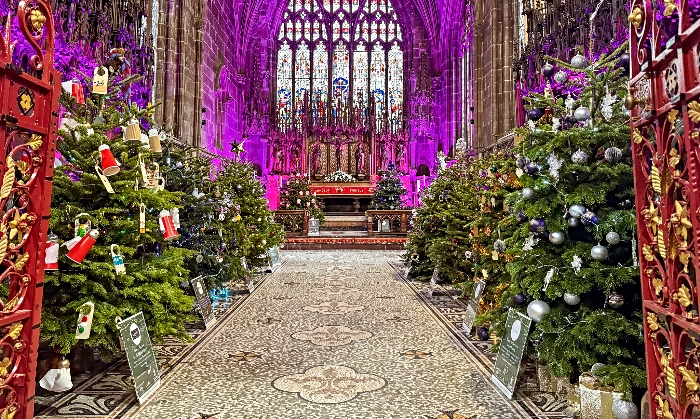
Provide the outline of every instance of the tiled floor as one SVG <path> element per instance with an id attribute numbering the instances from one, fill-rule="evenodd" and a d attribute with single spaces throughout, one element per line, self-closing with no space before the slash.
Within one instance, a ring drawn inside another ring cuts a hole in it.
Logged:
<path id="1" fill-rule="evenodd" d="M 188 328 L 196 343 L 192 344 L 170 341 L 156 347 L 164 385 L 144 406 L 137 406 L 127 364 L 122 359 L 100 374 L 74 377 L 75 388 L 66 394 L 37 396 L 37 419 L 113 419 L 118 418 L 209 419 L 278 418 L 291 419 L 336 418 L 465 419 L 510 418 L 559 418 L 565 405 L 550 394 L 537 391 L 533 368 L 526 368 L 514 401 L 505 400 L 487 380 L 495 359 L 490 342 L 479 341 L 460 330 L 465 302 L 452 297 L 456 294 L 450 286 L 438 286 L 431 298 L 424 294 L 428 284 L 404 280 L 400 252 L 356 251 L 283 251 L 283 268 L 263 279 L 251 296 L 235 295 L 216 302 L 217 326 L 204 332 L 202 322 Z"/>
<path id="2" fill-rule="evenodd" d="M 283 267 L 272 275 L 210 334 L 165 376 L 160 390 L 143 405 L 124 413 L 124 417 L 145 419 L 196 418 L 213 414 L 217 419 L 291 418 L 394 418 L 398 419 L 453 418 L 506 419 L 532 416 L 521 404 L 507 400 L 491 385 L 482 364 L 459 345 L 441 321 L 391 265 L 398 260 L 399 252 L 285 252 Z"/>

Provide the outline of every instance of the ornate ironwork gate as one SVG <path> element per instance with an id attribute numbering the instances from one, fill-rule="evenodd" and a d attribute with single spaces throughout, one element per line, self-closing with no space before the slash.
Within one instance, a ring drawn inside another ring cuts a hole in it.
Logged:
<path id="1" fill-rule="evenodd" d="M 644 327 L 651 415 L 655 418 L 670 419 L 690 419 L 700 414 L 700 396 L 698 378 L 700 374 L 700 318 L 698 314 L 700 298 L 700 131 L 700 6 L 696 0 L 633 0 L 630 7 L 632 74 L 626 105 L 631 108 L 633 149 L 640 264 L 644 312 Z"/>
<path id="2" fill-rule="evenodd" d="M 0 298 L 0 418 L 32 418 L 44 272 L 44 256 L 50 208 L 57 129 L 58 102 L 61 86 L 61 76 L 54 68 L 54 28 L 50 4 L 41 0 L 22 0 L 18 2 L 1 0 L 0 5 L 2 31 L 0 35 L 0 142 L 2 146 L 0 160 Z"/>

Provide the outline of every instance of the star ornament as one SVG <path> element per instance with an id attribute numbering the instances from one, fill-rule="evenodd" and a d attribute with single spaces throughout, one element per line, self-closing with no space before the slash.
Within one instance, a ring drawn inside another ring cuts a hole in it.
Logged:
<path id="1" fill-rule="evenodd" d="M 244 141 L 241 141 L 240 143 L 234 140 L 231 150 L 232 152 L 237 154 L 241 153 L 245 151 L 243 145 L 244 145 Z"/>

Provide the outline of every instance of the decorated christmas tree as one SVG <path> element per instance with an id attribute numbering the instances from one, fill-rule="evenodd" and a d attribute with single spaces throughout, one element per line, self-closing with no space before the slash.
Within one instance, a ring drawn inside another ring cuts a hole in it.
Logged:
<path id="1" fill-rule="evenodd" d="M 192 299 L 184 294 L 179 284 L 189 276 L 182 261 L 192 252 L 168 244 L 176 235 L 170 211 L 180 204 L 180 195 L 162 189 L 162 180 L 153 163 L 157 157 L 142 140 L 141 132 L 148 120 L 149 109 L 139 109 L 118 99 L 119 86 L 111 86 L 106 95 L 94 94 L 85 98 L 85 104 L 79 105 L 68 93 L 62 96 L 61 103 L 68 111 L 64 116 L 57 146 L 62 164 L 55 173 L 50 227 L 51 252 L 47 251 L 47 263 L 54 271 L 47 272 L 45 285 L 41 336 L 45 343 L 67 353 L 77 344 L 76 335 L 78 315 L 82 306 L 89 301 L 96 304 L 90 337 L 82 342 L 108 356 L 119 353 L 119 342 L 115 318 L 129 316 L 143 310 L 152 339 L 158 341 L 167 336 L 186 337 L 184 323 L 191 319 Z"/>
<path id="2" fill-rule="evenodd" d="M 518 131 L 523 138 L 516 163 L 523 189 L 509 196 L 513 214 L 501 223 L 519 222 L 520 226 L 505 242 L 512 261 L 507 265 L 510 276 L 503 283 L 508 284 L 500 309 L 502 323 L 508 306 L 519 306 L 537 323 L 530 335 L 532 356 L 550 368 L 555 375 L 576 377 L 598 363 L 608 366 L 595 373 L 602 383 L 623 391 L 645 386 L 639 275 L 636 259 L 633 176 L 629 151 L 630 137 L 628 119 L 620 100 L 627 92 L 626 69 L 629 55 L 619 58 L 627 45 L 623 46 L 591 64 L 581 55 L 574 57 L 571 64 L 552 59 L 560 68 L 555 85 L 548 85 L 544 95 L 535 94 L 529 97 L 529 126 Z"/>
<path id="3" fill-rule="evenodd" d="M 387 171 L 381 173 L 382 178 L 377 182 L 369 208 L 379 210 L 386 210 L 401 209 L 404 207 L 403 198 L 407 193 L 407 191 L 401 180 L 397 171 L 392 164 Z"/>
<path id="4" fill-rule="evenodd" d="M 311 193 L 310 186 L 310 182 L 306 177 L 300 176 L 294 176 L 287 179 L 280 191 L 280 203 L 281 209 L 290 210 L 295 210 L 304 209 L 309 211 L 309 217 L 319 219 L 322 224 L 324 220 L 324 214 L 321 208 L 321 204 L 314 194 Z"/>

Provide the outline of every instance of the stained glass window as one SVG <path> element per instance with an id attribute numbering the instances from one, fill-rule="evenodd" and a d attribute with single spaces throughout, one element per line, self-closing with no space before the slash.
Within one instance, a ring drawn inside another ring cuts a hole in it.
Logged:
<path id="1" fill-rule="evenodd" d="M 281 119 L 286 122 L 300 117 L 306 99 L 309 103 L 311 116 L 316 120 L 334 114 L 338 108 L 359 108 L 365 116 L 370 110 L 380 118 L 401 119 L 403 115 L 404 81 L 404 58 L 402 44 L 402 33 L 396 13 L 389 0 L 289 0 L 279 32 L 277 75 L 278 106 Z"/>

